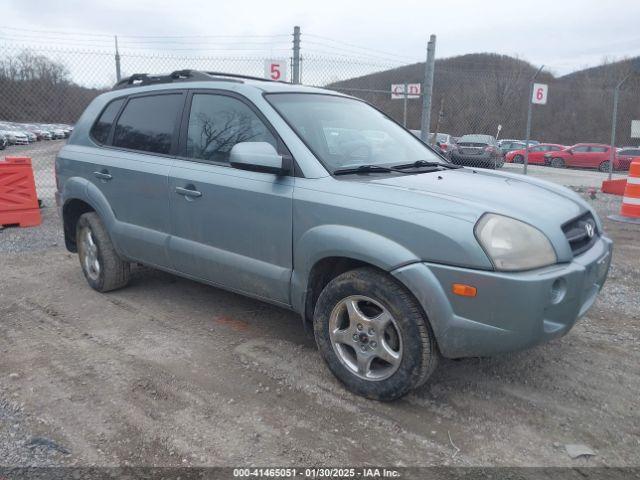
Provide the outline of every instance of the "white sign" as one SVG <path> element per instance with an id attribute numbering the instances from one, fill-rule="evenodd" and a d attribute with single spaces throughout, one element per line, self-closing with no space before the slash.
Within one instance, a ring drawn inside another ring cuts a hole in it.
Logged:
<path id="1" fill-rule="evenodd" d="M 538 83 L 534 83 L 533 88 L 533 93 L 531 101 L 534 104 L 547 104 L 548 85 Z"/>
<path id="2" fill-rule="evenodd" d="M 632 120 L 631 123 L 631 138 L 640 138 L 640 120 Z"/>
<path id="3" fill-rule="evenodd" d="M 405 98 L 405 84 L 391 84 L 391 99 L 401 99 Z M 411 84 L 406 84 L 407 88 L 407 94 L 406 98 L 419 98 L 421 91 L 421 83 L 413 83 Z"/>
<path id="4" fill-rule="evenodd" d="M 264 64 L 265 72 L 265 77 L 271 80 L 280 81 L 287 81 L 287 70 L 288 60 L 283 60 L 267 59 Z"/>

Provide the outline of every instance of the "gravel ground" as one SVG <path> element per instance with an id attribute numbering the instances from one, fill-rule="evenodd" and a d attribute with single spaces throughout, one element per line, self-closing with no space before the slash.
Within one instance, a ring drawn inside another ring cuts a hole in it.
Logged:
<path id="1" fill-rule="evenodd" d="M 486 359 L 444 360 L 426 386 L 395 403 L 387 404 L 364 400 L 345 391 L 324 366 L 312 341 L 303 333 L 298 316 L 266 304 L 151 269 L 136 268 L 129 288 L 103 295 L 88 289 L 75 256 L 64 250 L 55 208 L 44 209 L 42 227 L 0 230 L 0 316 L 3 331 L 0 344 L 0 465 L 165 466 L 311 465 L 471 466 L 640 466 L 640 417 L 639 413 L 640 365 L 640 226 L 611 222 L 605 215 L 618 212 L 620 198 L 599 194 L 592 202 L 604 219 L 606 230 L 616 243 L 610 278 L 592 309 L 567 336 L 527 351 Z M 573 459 L 566 453 L 566 444 L 587 444 L 596 456 Z"/>

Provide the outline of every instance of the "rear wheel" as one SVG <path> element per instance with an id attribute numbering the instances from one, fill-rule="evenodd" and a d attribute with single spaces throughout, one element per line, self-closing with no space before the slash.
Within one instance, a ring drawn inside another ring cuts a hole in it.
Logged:
<path id="1" fill-rule="evenodd" d="M 565 163 L 563 159 L 558 157 L 556 157 L 551 159 L 550 165 L 555 168 L 563 168 L 565 167 Z"/>
<path id="2" fill-rule="evenodd" d="M 90 286 L 101 293 L 124 287 L 128 283 L 130 271 L 130 264 L 120 258 L 114 248 L 107 231 L 98 215 L 94 211 L 82 215 L 78 221 L 76 231 L 76 242 L 80 263 L 85 277 Z"/>
<path id="3" fill-rule="evenodd" d="M 332 280 L 321 293 L 314 312 L 314 329 L 316 341 L 323 358 L 334 375 L 352 392 L 375 400 L 390 401 L 402 397 L 410 390 L 423 384 L 434 370 L 437 364 L 438 355 L 434 337 L 427 320 L 415 298 L 400 284 L 389 275 L 371 268 L 361 268 L 344 273 Z"/>
<path id="4" fill-rule="evenodd" d="M 524 161 L 524 157 L 521 155 L 515 155 L 513 159 L 513 163 L 522 164 Z"/>
<path id="5" fill-rule="evenodd" d="M 608 172 L 610 163 L 609 161 L 603 161 L 599 166 L 599 171 L 604 172 Z"/>

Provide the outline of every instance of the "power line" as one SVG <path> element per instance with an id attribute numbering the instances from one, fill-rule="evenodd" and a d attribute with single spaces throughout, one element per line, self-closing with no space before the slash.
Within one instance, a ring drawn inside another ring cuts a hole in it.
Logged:
<path id="1" fill-rule="evenodd" d="M 117 34 L 119 38 L 146 38 L 153 39 L 184 38 L 182 39 L 193 38 L 261 38 L 290 37 L 290 34 L 255 35 L 202 35 L 198 34 L 194 35 L 139 35 Z M 0 25 L 0 29 L 27 32 L 48 34 L 78 36 L 99 37 L 113 38 L 114 34 L 91 33 L 85 32 L 56 31 L 50 30 L 43 30 L 19 28 Z"/>
<path id="2" fill-rule="evenodd" d="M 345 42 L 328 37 L 318 35 L 310 34 L 306 34 L 303 36 L 314 38 L 331 42 L 339 45 L 343 45 L 351 48 L 373 52 L 377 54 L 381 54 L 385 56 L 389 56 L 401 58 L 404 58 L 408 60 L 414 60 L 413 58 L 397 54 L 397 53 L 379 50 L 361 46 Z M 309 41 L 305 43 L 310 43 Z"/>

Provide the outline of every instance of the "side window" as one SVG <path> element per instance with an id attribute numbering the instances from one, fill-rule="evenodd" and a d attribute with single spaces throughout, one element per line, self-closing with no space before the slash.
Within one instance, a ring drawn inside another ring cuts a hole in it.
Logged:
<path id="1" fill-rule="evenodd" d="M 114 146 L 154 153 L 165 154 L 170 153 L 172 139 L 178 116 L 183 100 L 182 94 L 165 94 L 133 98 L 129 100 L 118 120 L 115 130 L 113 144 Z"/>
<path id="2" fill-rule="evenodd" d="M 578 153 L 586 152 L 590 149 L 589 148 L 588 146 L 579 146 L 572 149 L 573 152 L 580 152 Z"/>
<path id="3" fill-rule="evenodd" d="M 229 153 L 234 145 L 241 142 L 268 142 L 277 149 L 277 140 L 253 111 L 243 102 L 230 96 L 211 94 L 193 94 L 187 134 L 187 157 L 202 160 L 227 163 L 229 159 Z"/>
<path id="4" fill-rule="evenodd" d="M 530 149 L 530 151 L 535 152 L 547 151 L 545 146 L 535 146 Z"/>
<path id="5" fill-rule="evenodd" d="M 91 135 L 97 142 L 104 144 L 107 142 L 112 125 L 115 118 L 125 100 L 126 99 L 117 99 L 108 104 L 92 128 Z"/>
<path id="6" fill-rule="evenodd" d="M 550 148 L 549 146 L 549 151 L 558 151 L 562 150 L 562 148 L 557 146 L 551 146 Z"/>
<path id="7" fill-rule="evenodd" d="M 603 153 L 608 151 L 608 148 L 606 147 L 597 147 L 593 146 L 590 150 L 592 152 L 599 153 Z"/>

